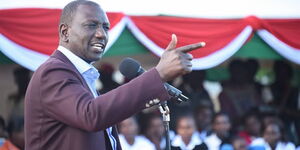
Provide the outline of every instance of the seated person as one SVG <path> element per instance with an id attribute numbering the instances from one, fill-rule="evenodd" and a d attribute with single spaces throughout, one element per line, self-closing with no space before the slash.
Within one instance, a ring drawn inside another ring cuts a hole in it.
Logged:
<path id="1" fill-rule="evenodd" d="M 194 117 L 196 125 L 197 130 L 196 131 L 197 136 L 199 136 L 201 140 L 205 140 L 208 135 L 208 134 L 211 130 L 211 126 L 212 118 L 214 113 L 213 109 L 210 105 L 204 104 L 200 104 L 202 105 L 198 105 L 194 110 Z"/>
<path id="2" fill-rule="evenodd" d="M 253 150 L 256 147 L 264 147 L 265 150 L 294 150 L 296 149 L 294 144 L 290 142 L 288 142 L 285 135 L 284 130 L 282 126 L 279 122 L 270 122 L 270 123 L 263 127 L 263 137 L 258 139 L 254 140 L 250 146 Z"/>
<path id="3" fill-rule="evenodd" d="M 119 137 L 120 142 L 123 150 L 142 150 L 140 149 L 147 150 L 155 150 L 155 147 L 149 140 L 142 136 L 138 136 L 138 125 L 134 117 L 131 117 L 121 122 L 118 126 L 119 132 L 120 132 Z"/>
<path id="4" fill-rule="evenodd" d="M 230 134 L 231 127 L 231 123 L 228 115 L 224 113 L 218 113 L 213 117 L 212 124 L 212 134 L 207 137 L 204 142 L 208 146 L 209 150 L 220 150 L 222 147 L 222 145 L 230 144 L 230 140 L 231 132 Z"/>
<path id="5" fill-rule="evenodd" d="M 258 116 L 259 115 L 254 112 L 250 112 L 246 114 L 243 120 L 243 130 L 238 133 L 239 136 L 243 138 L 244 138 L 247 143 L 247 145 L 251 144 L 251 142 L 260 136 L 261 126 L 261 122 Z"/>
<path id="6" fill-rule="evenodd" d="M 172 146 L 171 149 L 174 150 L 207 150 L 207 149 L 206 145 L 202 143 L 201 139 L 196 134 L 196 130 L 195 123 L 192 117 L 190 116 L 181 116 L 177 121 L 176 130 L 177 134 L 172 141 L 171 146 Z"/>
<path id="7" fill-rule="evenodd" d="M 156 150 L 164 150 L 166 146 L 166 142 L 164 129 L 163 122 L 162 118 L 158 115 L 153 113 L 148 113 L 150 114 L 145 114 L 143 119 L 145 120 L 140 124 L 141 126 L 141 133 L 155 145 Z M 173 139 L 174 135 L 173 131 L 170 131 L 169 133 L 171 141 Z"/>

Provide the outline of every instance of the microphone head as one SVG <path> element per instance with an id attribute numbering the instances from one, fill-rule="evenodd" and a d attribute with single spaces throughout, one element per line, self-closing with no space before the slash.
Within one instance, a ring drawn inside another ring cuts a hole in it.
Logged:
<path id="1" fill-rule="evenodd" d="M 133 79 L 134 78 L 140 74 L 140 70 L 141 66 L 140 63 L 135 60 L 131 58 L 128 57 L 124 59 L 123 60 L 120 64 L 119 67 L 120 72 L 127 78 L 129 79 Z"/>

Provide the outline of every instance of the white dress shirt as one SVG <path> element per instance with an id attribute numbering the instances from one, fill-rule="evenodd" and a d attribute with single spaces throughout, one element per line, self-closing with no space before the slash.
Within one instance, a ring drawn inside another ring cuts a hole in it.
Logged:
<path id="1" fill-rule="evenodd" d="M 295 150 L 296 148 L 294 144 L 290 142 L 278 142 L 276 146 L 275 150 Z M 264 147 L 265 150 L 271 150 L 271 148 L 269 144 L 262 138 L 258 138 L 252 142 L 250 146 L 250 147 L 254 147 L 258 146 L 260 147 Z"/>
<path id="2" fill-rule="evenodd" d="M 194 133 L 191 138 L 190 142 L 186 145 L 183 141 L 181 136 L 180 135 L 176 135 L 173 140 L 171 144 L 171 145 L 175 147 L 179 147 L 183 150 L 190 150 L 194 149 L 195 146 L 202 144 L 202 142 L 200 138 L 198 137 L 196 133 Z"/>
<path id="3" fill-rule="evenodd" d="M 128 144 L 128 143 L 125 138 L 124 135 L 120 134 L 119 137 L 120 143 L 122 147 L 123 150 L 156 150 L 155 146 L 151 141 L 146 138 L 142 136 L 135 136 L 134 143 L 132 145 Z"/>
<path id="4" fill-rule="evenodd" d="M 220 148 L 220 146 L 222 143 L 221 139 L 214 133 L 210 135 L 211 136 L 206 137 L 205 142 L 209 150 L 219 150 Z"/>

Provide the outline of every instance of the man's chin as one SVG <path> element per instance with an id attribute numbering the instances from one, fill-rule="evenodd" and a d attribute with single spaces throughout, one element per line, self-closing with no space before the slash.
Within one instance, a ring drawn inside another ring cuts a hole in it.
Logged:
<path id="1" fill-rule="evenodd" d="M 90 63 L 100 60 L 102 56 L 102 54 L 99 56 L 95 57 L 95 56 L 84 59 L 87 63 Z"/>
<path id="2" fill-rule="evenodd" d="M 91 58 L 91 62 L 98 61 L 102 58 L 103 54 L 102 52 L 101 54 L 97 54 L 99 55 L 95 57 L 95 56 Z"/>

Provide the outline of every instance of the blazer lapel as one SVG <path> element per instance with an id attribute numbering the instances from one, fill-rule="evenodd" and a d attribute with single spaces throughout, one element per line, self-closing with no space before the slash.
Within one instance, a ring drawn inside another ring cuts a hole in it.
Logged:
<path id="1" fill-rule="evenodd" d="M 74 71 L 74 73 L 75 71 L 77 76 L 80 80 L 80 81 L 84 87 L 85 89 L 89 90 L 92 95 L 92 92 L 88 86 L 85 80 L 81 74 L 79 72 L 72 62 L 61 52 L 59 50 L 55 50 L 55 52 L 49 57 L 53 57 L 61 60 L 69 65 L 70 65 L 70 69 Z"/>
<path id="2" fill-rule="evenodd" d="M 79 79 L 83 86 L 92 93 L 92 92 L 88 86 L 84 78 L 83 77 L 72 63 L 65 55 L 58 50 L 57 50 L 49 57 L 53 57 L 61 60 L 69 65 L 70 65 L 70 69 L 74 71 Z M 118 136 L 118 132 L 116 127 L 114 125 L 112 128 L 112 134 L 115 139 L 116 139 L 117 145 L 117 150 L 122 150 Z M 111 144 L 106 130 L 103 130 L 105 139 L 106 149 L 111 149 Z M 97 94 L 100 95 L 100 94 L 97 90 Z"/>

